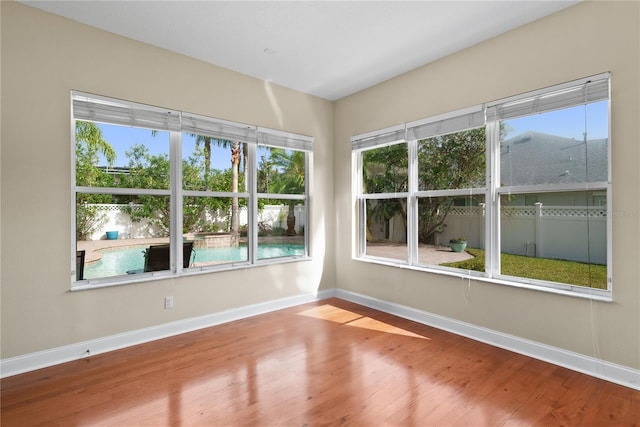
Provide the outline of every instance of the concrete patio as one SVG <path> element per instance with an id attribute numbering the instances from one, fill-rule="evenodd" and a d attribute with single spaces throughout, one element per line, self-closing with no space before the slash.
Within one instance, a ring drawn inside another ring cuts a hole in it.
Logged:
<path id="1" fill-rule="evenodd" d="M 418 259 L 421 264 L 439 265 L 445 263 L 461 261 L 474 258 L 466 252 L 454 252 L 447 246 L 419 245 L 418 250 Z M 402 244 L 386 242 L 367 242 L 366 251 L 366 255 L 394 259 L 403 261 L 407 259 L 407 248 L 406 244 Z"/>

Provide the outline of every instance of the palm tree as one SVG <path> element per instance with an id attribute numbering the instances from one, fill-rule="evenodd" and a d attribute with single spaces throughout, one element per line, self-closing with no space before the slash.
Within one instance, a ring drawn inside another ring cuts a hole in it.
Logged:
<path id="1" fill-rule="evenodd" d="M 305 153 L 301 151 L 291 151 L 289 155 L 284 149 L 271 149 L 271 164 L 280 172 L 274 180 L 271 192 L 283 194 L 304 194 L 305 190 Z M 287 229 L 285 234 L 291 236 L 296 235 L 295 226 L 295 210 L 296 200 L 290 200 L 287 221 Z"/>
<path id="2" fill-rule="evenodd" d="M 225 141 L 214 138 L 208 136 L 204 136 L 195 134 L 190 134 L 190 136 L 195 138 L 196 142 L 196 146 L 202 143 L 204 147 L 204 181 L 204 190 L 209 190 L 209 183 L 211 164 L 211 142 L 214 141 L 219 145 L 223 144 Z"/>
<path id="3" fill-rule="evenodd" d="M 232 193 L 238 193 L 239 168 L 241 153 L 240 143 L 234 140 L 231 144 L 232 181 Z M 237 197 L 232 197 L 232 206 L 230 230 L 232 234 L 239 234 L 239 201 Z"/>
<path id="4" fill-rule="evenodd" d="M 242 145 L 242 157 L 243 155 L 242 163 L 244 179 L 245 187 L 248 180 L 248 171 L 247 167 L 248 149 L 248 143 L 247 145 L 246 143 Z"/>
<path id="5" fill-rule="evenodd" d="M 211 163 L 211 146 L 212 142 L 222 148 L 230 148 L 231 152 L 232 180 L 232 185 L 231 192 L 237 193 L 239 185 L 239 168 L 241 157 L 241 151 L 246 151 L 246 143 L 241 149 L 241 143 L 238 141 L 233 141 L 206 136 L 191 134 L 191 136 L 196 138 L 196 144 L 202 143 L 204 147 L 204 155 L 205 159 L 204 172 L 205 190 L 209 190 L 209 183 Z M 232 202 L 230 228 L 230 232 L 235 234 L 239 233 L 239 201 L 237 197 L 233 197 Z M 246 154 L 245 161 L 244 172 L 246 177 Z"/>
<path id="6" fill-rule="evenodd" d="M 113 177 L 104 171 L 98 168 L 99 154 L 103 155 L 111 167 L 117 158 L 115 150 L 103 137 L 101 129 L 95 123 L 77 120 L 75 124 L 75 140 L 76 176 L 75 181 L 77 186 L 113 186 Z M 98 213 L 98 209 L 93 205 L 97 203 L 109 203 L 111 196 L 99 194 L 76 194 L 76 240 L 87 240 L 91 234 L 102 221 L 104 217 Z"/>

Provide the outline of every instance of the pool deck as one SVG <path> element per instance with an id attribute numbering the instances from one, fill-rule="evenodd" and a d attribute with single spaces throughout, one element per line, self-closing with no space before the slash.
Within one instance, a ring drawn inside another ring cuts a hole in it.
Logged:
<path id="1" fill-rule="evenodd" d="M 77 241 L 77 250 L 85 250 L 85 264 L 96 262 L 101 259 L 103 251 L 126 248 L 139 247 L 142 249 L 151 245 L 164 244 L 169 243 L 169 238 L 162 238 L 125 239 L 86 241 Z"/>
<path id="2" fill-rule="evenodd" d="M 454 252 L 447 246 L 419 245 L 418 250 L 418 259 L 421 264 L 438 265 L 445 263 L 462 261 L 475 258 L 467 252 Z M 376 242 L 374 243 L 368 242 L 366 248 L 366 254 L 372 256 L 406 261 L 407 257 L 407 248 L 406 244 L 397 244 L 385 242 Z"/>
<path id="3" fill-rule="evenodd" d="M 169 238 L 122 239 L 113 240 L 77 241 L 77 250 L 86 250 L 85 259 L 86 264 L 95 262 L 101 259 L 103 251 L 125 248 L 139 247 L 142 249 L 151 245 L 164 244 L 169 243 Z M 423 264 L 438 265 L 444 263 L 462 261 L 473 258 L 473 256 L 465 252 L 454 252 L 446 246 L 420 245 L 418 249 L 418 260 Z M 401 260 L 406 260 L 407 246 L 403 244 L 397 244 L 386 242 L 381 242 L 371 243 L 367 243 L 366 254 L 372 256 Z"/>

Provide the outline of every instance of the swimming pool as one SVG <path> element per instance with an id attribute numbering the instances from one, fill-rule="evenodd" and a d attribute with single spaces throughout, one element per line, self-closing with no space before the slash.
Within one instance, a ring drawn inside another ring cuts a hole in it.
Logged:
<path id="1" fill-rule="evenodd" d="M 90 279 L 122 275 L 131 270 L 142 270 L 144 266 L 144 253 L 146 246 L 126 248 L 102 252 L 102 257 L 99 261 L 86 265 L 84 271 L 84 279 Z M 242 262 L 248 259 L 247 245 L 240 245 L 218 248 L 194 248 L 191 262 L 196 264 Z M 267 259 L 291 256 L 304 256 L 304 245 L 288 244 L 260 244 L 258 248 L 258 259 Z"/>

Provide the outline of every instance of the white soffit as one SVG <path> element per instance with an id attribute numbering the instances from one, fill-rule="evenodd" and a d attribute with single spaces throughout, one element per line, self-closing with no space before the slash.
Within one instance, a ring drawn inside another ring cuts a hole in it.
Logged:
<path id="1" fill-rule="evenodd" d="M 22 1 L 22 3 L 111 32 L 306 93 L 333 101 L 573 5 L 580 1 L 164 1 L 54 1 Z"/>

